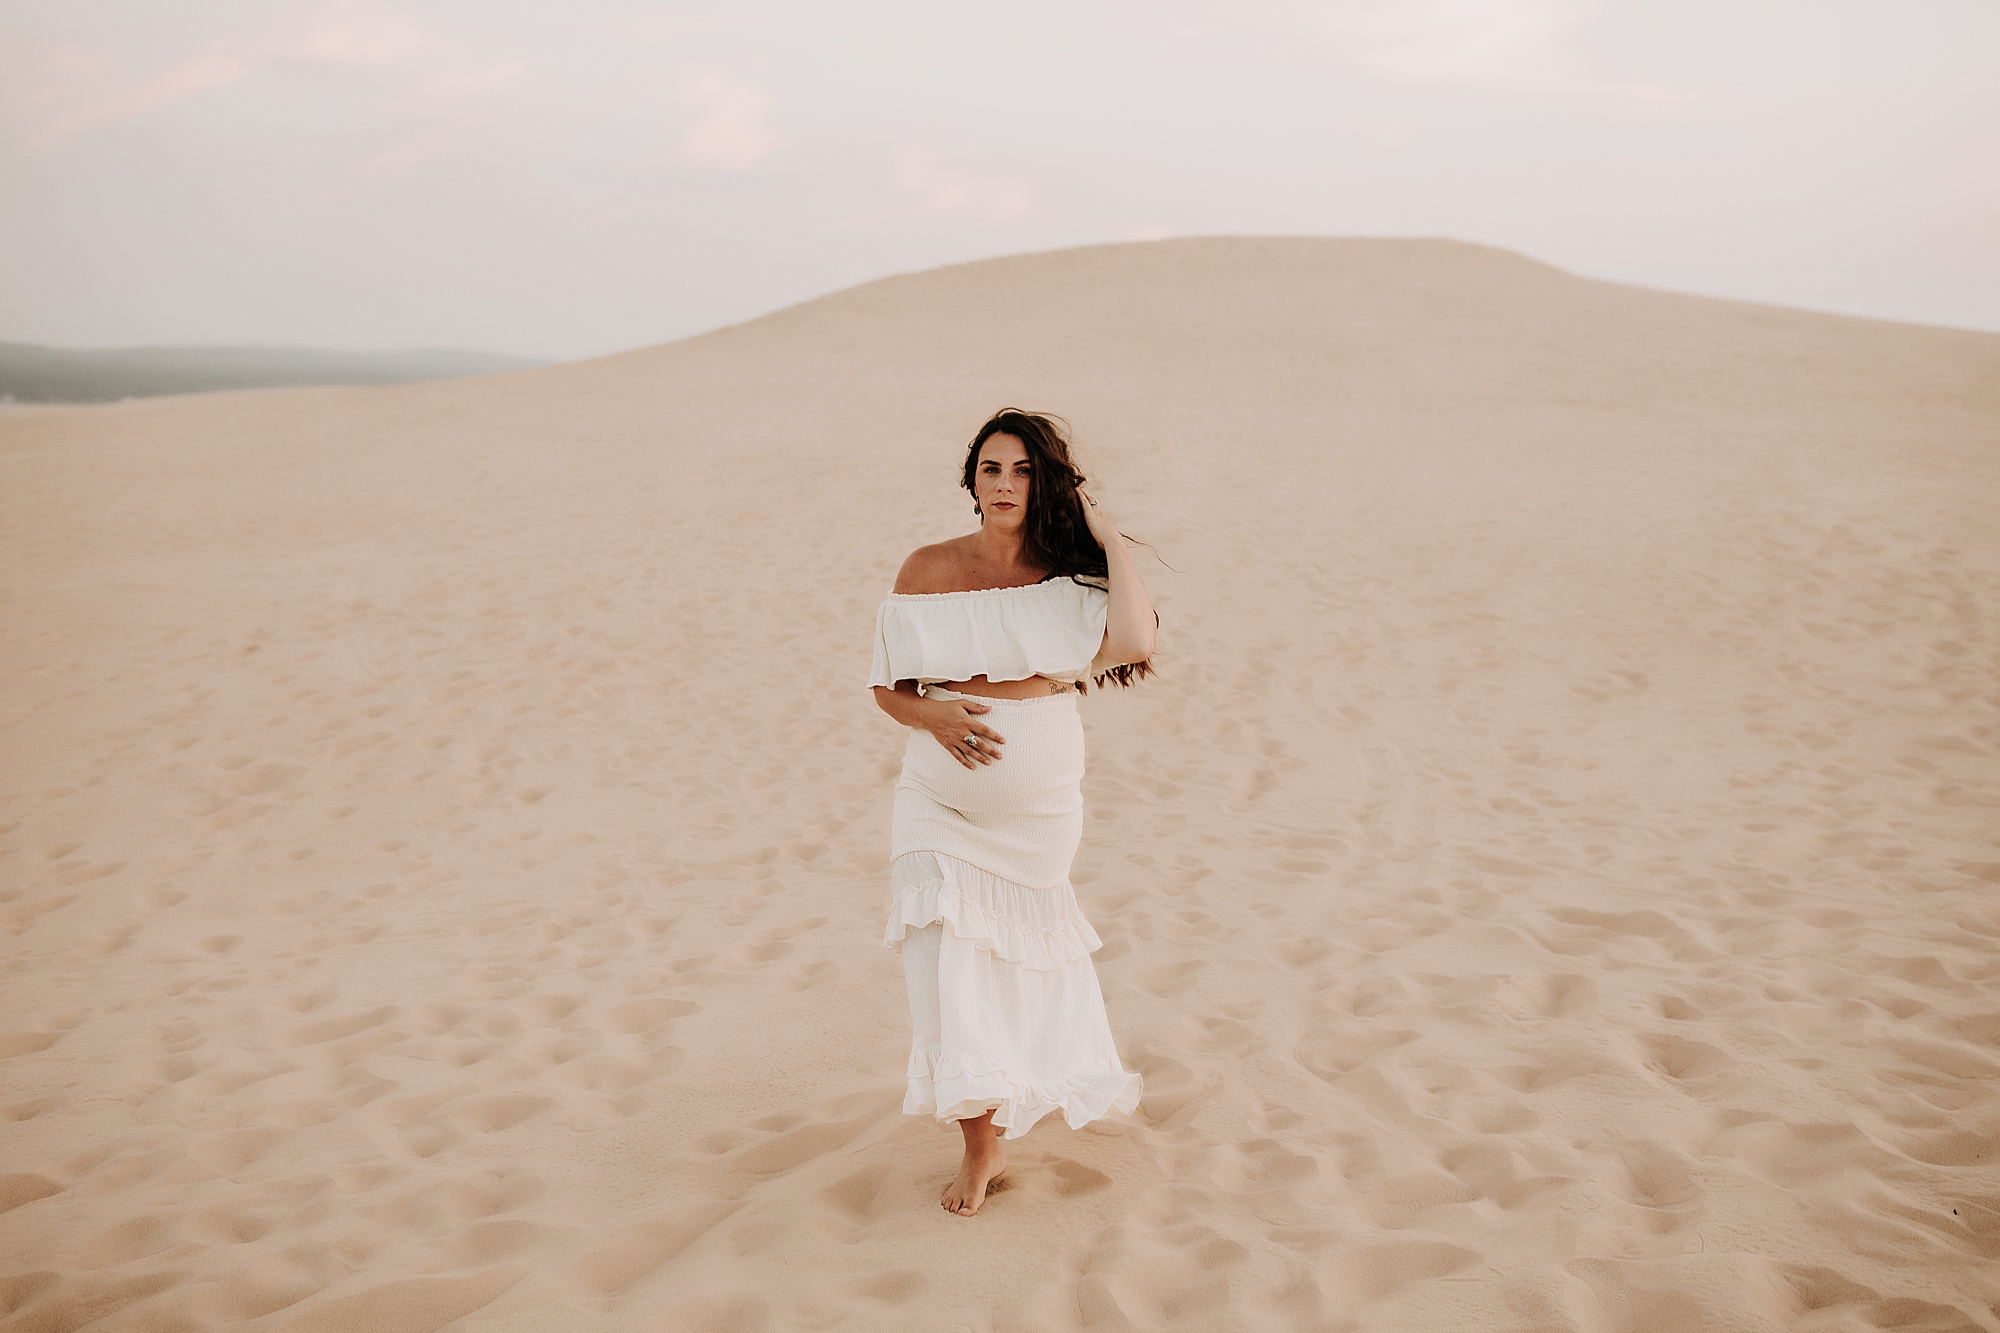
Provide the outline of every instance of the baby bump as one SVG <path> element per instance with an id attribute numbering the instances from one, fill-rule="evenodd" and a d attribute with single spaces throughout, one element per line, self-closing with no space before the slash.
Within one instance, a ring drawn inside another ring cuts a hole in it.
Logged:
<path id="1" fill-rule="evenodd" d="M 1000 760 L 968 769 L 927 731 L 911 729 L 898 788 L 919 791 L 937 803 L 965 813 L 1069 814 L 1081 811 L 1080 783 L 1084 770 L 1084 747 L 1081 723 L 1073 707 L 1047 710 L 1054 716 L 1022 716 L 1048 707 L 1039 702 L 1016 709 L 996 709 L 980 716 L 980 721 L 1006 738 Z"/>

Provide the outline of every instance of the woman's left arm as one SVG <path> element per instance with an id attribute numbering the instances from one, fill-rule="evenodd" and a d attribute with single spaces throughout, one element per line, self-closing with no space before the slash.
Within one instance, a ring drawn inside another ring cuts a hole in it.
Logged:
<path id="1" fill-rule="evenodd" d="M 1105 552 L 1109 576 L 1109 602 L 1105 638 L 1100 652 L 1105 661 L 1118 665 L 1148 661 L 1154 651 L 1157 616 L 1124 541 L 1103 506 L 1080 490 L 1085 506 L 1085 514 L 1091 533 Z"/>

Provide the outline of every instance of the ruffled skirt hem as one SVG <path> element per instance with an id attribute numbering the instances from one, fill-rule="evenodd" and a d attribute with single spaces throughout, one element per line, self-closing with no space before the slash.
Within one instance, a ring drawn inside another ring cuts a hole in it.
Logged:
<path id="1" fill-rule="evenodd" d="M 901 949 L 911 1004 L 913 1035 L 904 1106 L 906 1114 L 934 1116 L 942 1126 L 993 1111 L 993 1123 L 1009 1138 L 1018 1138 L 1043 1117 L 1058 1110 L 1073 1130 L 1113 1112 L 1129 1113 L 1140 1100 L 1142 1078 L 1122 1068 L 1090 955 L 1102 942 L 1080 911 L 1068 881 L 1051 888 L 1028 888 L 947 854 L 923 851 L 894 858 L 891 869 L 893 901 L 883 943 Z"/>
<path id="2" fill-rule="evenodd" d="M 1078 1129 L 1109 1114 L 1129 1115 L 1137 1107 L 1143 1087 L 1140 1075 L 1120 1069 L 1081 1069 L 1057 1084 L 1020 1086 L 1000 1071 L 969 1069 L 963 1062 L 946 1059 L 933 1062 L 913 1053 L 902 1112 L 908 1115 L 933 1115 L 941 1126 L 949 1127 L 959 1120 L 976 1118 L 990 1109 L 1004 1139 L 1020 1138 L 1044 1116 L 1059 1111 L 1070 1128 Z"/>

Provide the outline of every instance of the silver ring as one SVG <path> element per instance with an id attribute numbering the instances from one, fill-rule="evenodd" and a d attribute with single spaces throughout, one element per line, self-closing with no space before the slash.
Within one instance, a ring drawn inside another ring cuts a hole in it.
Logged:
<path id="1" fill-rule="evenodd" d="M 968 734 L 964 739 L 964 743 L 968 746 L 972 746 L 976 748 L 976 736 L 972 734 Z"/>

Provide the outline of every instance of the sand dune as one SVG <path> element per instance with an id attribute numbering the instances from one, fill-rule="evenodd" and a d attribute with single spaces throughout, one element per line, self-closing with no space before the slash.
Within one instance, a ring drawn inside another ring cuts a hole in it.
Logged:
<path id="1" fill-rule="evenodd" d="M 1711 1330 L 2000 1329 L 2000 528 L 2000 339 L 1624 289 L 1447 241 L 1203 240 L 1099 248 L 962 266 L 873 284 L 680 344 L 494 379 L 399 388 L 279 391 L 0 414 L 4 578 L 0 1328 L 383 1330 Z M 1092 757 L 1078 895 L 1107 943 L 1097 959 L 1115 1032 L 1148 1093 L 1132 1124 L 1036 1128 L 1015 1152 L 1014 1184 L 969 1221 L 935 1208 L 956 1140 L 898 1112 L 907 1023 L 897 957 L 880 948 L 889 789 L 902 739 L 862 691 L 874 605 L 908 548 L 965 529 L 955 454 L 983 414 L 1004 402 L 1065 412 L 1114 512 L 1174 566 L 1145 565 L 1165 622 L 1157 682 L 1084 703 Z"/>

